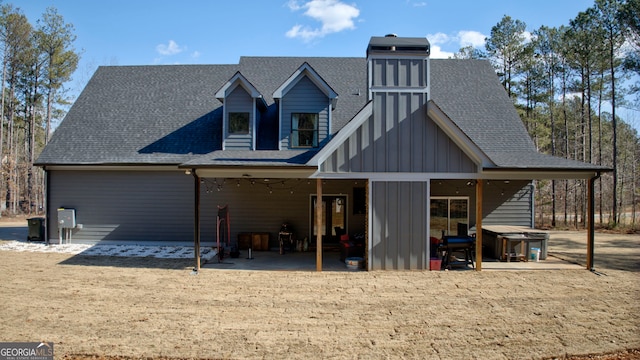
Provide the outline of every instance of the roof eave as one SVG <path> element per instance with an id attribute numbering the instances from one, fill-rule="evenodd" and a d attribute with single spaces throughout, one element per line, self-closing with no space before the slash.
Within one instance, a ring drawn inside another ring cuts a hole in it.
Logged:
<path id="1" fill-rule="evenodd" d="M 212 178 L 242 178 L 246 179 L 259 178 L 276 178 L 280 179 L 299 178 L 309 178 L 317 171 L 316 167 L 301 165 L 273 166 L 258 166 L 236 165 L 218 165 L 196 166 L 189 166 L 187 163 L 179 166 L 182 170 L 190 170 L 196 173 L 199 177 Z"/>
<path id="2" fill-rule="evenodd" d="M 565 168 L 558 167 L 489 167 L 481 169 L 481 177 L 484 179 L 500 179 L 523 180 L 541 180 L 539 179 L 554 180 L 581 179 L 588 179 L 600 176 L 601 173 L 613 171 L 611 169 L 604 167 Z"/>

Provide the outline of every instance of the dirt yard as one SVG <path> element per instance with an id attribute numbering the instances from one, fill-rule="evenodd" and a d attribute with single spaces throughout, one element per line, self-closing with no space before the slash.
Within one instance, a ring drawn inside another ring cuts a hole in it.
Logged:
<path id="1" fill-rule="evenodd" d="M 198 275 L 192 275 L 193 260 L 70 255 L 8 251 L 0 251 L 0 341 L 53 341 L 56 359 L 101 358 L 291 359 L 396 358 L 457 359 L 576 359 L 578 355 L 601 354 L 580 359 L 640 359 L 640 235 L 596 234 L 596 267 L 598 274 L 585 270 L 524 271 L 360 272 L 233 271 L 204 268 Z M 552 233 L 549 252 L 576 262 L 584 261 L 584 232 Z"/>

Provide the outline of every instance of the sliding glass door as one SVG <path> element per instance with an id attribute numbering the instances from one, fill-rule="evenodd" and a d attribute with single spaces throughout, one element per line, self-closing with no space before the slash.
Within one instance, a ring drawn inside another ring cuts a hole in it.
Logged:
<path id="1" fill-rule="evenodd" d="M 430 236 L 442 239 L 443 235 L 450 235 L 466 236 L 468 232 L 469 216 L 468 205 L 469 207 L 469 197 L 432 197 L 430 205 Z"/>

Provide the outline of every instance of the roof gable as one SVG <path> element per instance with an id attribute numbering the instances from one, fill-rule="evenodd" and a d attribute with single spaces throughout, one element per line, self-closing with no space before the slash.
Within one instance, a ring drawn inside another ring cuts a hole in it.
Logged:
<path id="1" fill-rule="evenodd" d="M 306 62 L 305 62 L 283 83 L 274 91 L 273 96 L 274 99 L 280 99 L 284 97 L 286 93 L 290 91 L 300 80 L 306 77 L 310 80 L 331 100 L 333 109 L 335 105 L 338 95 L 324 79 Z"/>
<path id="2" fill-rule="evenodd" d="M 216 92 L 215 96 L 219 101 L 224 102 L 224 100 L 237 86 L 241 86 L 249 95 L 251 97 L 255 99 L 261 99 L 262 105 L 266 106 L 266 104 L 261 93 L 257 90 L 255 86 L 249 81 L 238 71 L 234 74 L 232 78 L 230 79 Z"/>
<path id="3" fill-rule="evenodd" d="M 482 165 L 483 167 L 495 165 L 483 151 L 470 139 L 468 135 L 463 132 L 438 106 L 432 99 L 427 104 L 427 114 L 450 139 L 468 156 L 476 163 Z"/>
<path id="4" fill-rule="evenodd" d="M 393 94 L 390 99 L 384 99 L 380 102 L 375 99 L 362 109 L 350 124 L 344 127 L 326 147 L 310 161 L 309 165 L 316 165 L 321 172 L 352 177 L 352 173 L 383 174 L 405 179 L 410 178 L 410 174 L 439 173 L 474 174 L 478 172 L 482 157 L 478 149 L 473 148 L 472 144 L 466 148 L 459 145 L 469 145 L 462 141 L 452 138 L 455 132 L 441 130 L 441 124 L 437 123 L 427 115 L 426 96 L 414 94 Z M 392 109 L 411 109 L 411 111 L 398 112 L 393 116 L 385 117 L 376 112 L 381 108 Z"/>

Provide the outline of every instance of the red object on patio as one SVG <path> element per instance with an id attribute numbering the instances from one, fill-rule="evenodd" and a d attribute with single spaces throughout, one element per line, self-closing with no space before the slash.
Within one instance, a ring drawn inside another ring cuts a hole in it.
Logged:
<path id="1" fill-rule="evenodd" d="M 345 234 L 340 236 L 340 261 L 344 262 L 347 258 L 354 257 L 363 257 L 364 244 L 355 241 L 351 241 L 349 235 Z"/>

